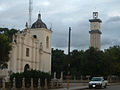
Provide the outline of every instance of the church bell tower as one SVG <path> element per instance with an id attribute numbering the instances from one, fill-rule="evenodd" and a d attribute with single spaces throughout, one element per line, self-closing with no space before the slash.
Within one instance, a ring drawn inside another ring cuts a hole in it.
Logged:
<path id="1" fill-rule="evenodd" d="M 100 30 L 100 23 L 102 22 L 98 17 L 98 12 L 93 12 L 93 19 L 91 19 L 89 20 L 90 24 L 90 29 L 89 34 L 90 32 L 90 47 L 93 47 L 99 50 L 100 50 L 101 44 L 101 34 L 102 34 Z"/>

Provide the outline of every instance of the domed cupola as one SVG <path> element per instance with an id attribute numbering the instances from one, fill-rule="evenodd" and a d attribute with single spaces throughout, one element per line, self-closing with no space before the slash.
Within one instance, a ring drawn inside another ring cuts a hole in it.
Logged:
<path id="1" fill-rule="evenodd" d="M 47 30 L 47 28 L 46 24 L 42 22 L 41 18 L 41 14 L 39 12 L 38 17 L 38 18 L 36 22 L 34 23 L 33 23 L 31 28 L 46 28 Z"/>

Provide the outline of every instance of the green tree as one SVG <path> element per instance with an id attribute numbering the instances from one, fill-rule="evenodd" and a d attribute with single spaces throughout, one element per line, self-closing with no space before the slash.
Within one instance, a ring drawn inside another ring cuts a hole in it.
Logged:
<path id="1" fill-rule="evenodd" d="M 82 71 L 83 63 L 82 65 L 83 60 L 82 62 L 83 58 L 84 51 L 83 50 L 79 51 L 77 50 L 73 50 L 71 53 L 71 58 L 70 67 L 70 71 L 72 75 L 77 77 L 78 76 L 82 75 Z"/>
<path id="2" fill-rule="evenodd" d="M 0 28 L 0 33 L 2 34 L 6 34 L 4 35 L 8 36 L 9 40 L 9 42 L 12 42 L 12 36 L 19 31 L 17 29 L 13 29 L 12 27 L 12 29 L 4 28 Z"/>
<path id="3" fill-rule="evenodd" d="M 11 45 L 10 42 L 11 44 L 13 34 L 14 34 L 18 31 L 14 29 L 10 29 L 10 30 L 7 28 L 0 28 L 0 52 L 1 50 L 0 55 L 0 67 L 3 68 L 7 68 L 7 63 L 9 59 L 9 54 L 11 49 Z"/>
<path id="4" fill-rule="evenodd" d="M 65 70 L 65 59 L 66 55 L 65 55 L 63 50 L 61 50 L 55 49 L 57 50 L 52 49 L 52 73 L 56 72 L 59 73 L 57 76 L 60 77 L 60 72 L 66 71 Z"/>
<path id="5" fill-rule="evenodd" d="M 82 51 L 74 50 L 70 53 L 70 57 L 68 59 L 68 55 L 64 54 L 64 51 L 56 49 L 57 50 L 52 50 L 52 72 L 59 72 L 64 71 L 64 75 L 67 74 L 68 70 L 67 69 L 68 60 L 70 64 L 70 72 L 72 76 L 88 75 L 95 76 L 102 76 L 106 77 L 110 75 L 116 75 L 120 76 L 120 46 L 114 46 L 112 47 L 111 47 L 103 51 L 99 50 L 96 49 L 92 47 L 86 50 L 87 51 Z"/>
<path id="6" fill-rule="evenodd" d="M 11 49 L 11 47 L 9 41 L 11 39 L 7 38 L 9 37 L 4 34 L 0 34 L 0 66 L 4 65 L 2 66 L 6 65 L 5 64 L 9 59 L 9 52 Z"/>
<path id="7" fill-rule="evenodd" d="M 119 75 L 120 77 L 120 46 L 112 46 L 114 47 L 110 47 L 110 48 L 105 50 L 105 59 L 108 65 L 108 67 L 107 65 L 109 75 Z"/>
<path id="8" fill-rule="evenodd" d="M 83 70 L 84 75 L 87 75 L 96 76 L 100 75 L 104 72 L 102 71 L 103 69 L 102 65 L 104 54 L 103 52 L 96 49 L 92 47 L 91 48 L 85 51 L 84 56 L 84 61 L 83 59 L 84 63 L 83 61 L 84 66 L 82 70 Z"/>

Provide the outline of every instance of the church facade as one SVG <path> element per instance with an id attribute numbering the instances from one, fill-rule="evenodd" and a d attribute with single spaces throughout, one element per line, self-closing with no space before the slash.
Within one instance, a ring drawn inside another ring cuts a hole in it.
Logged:
<path id="1" fill-rule="evenodd" d="M 45 72 L 51 73 L 51 48 L 52 36 L 52 32 L 49 28 L 48 30 L 47 27 L 42 21 L 41 18 L 41 14 L 38 14 L 38 18 L 36 22 L 34 23 L 33 24 L 31 28 L 28 28 L 28 25 L 26 25 L 26 29 L 23 31 L 21 31 L 17 33 L 13 36 L 12 49 L 10 55 L 10 59 L 8 63 L 8 70 L 15 73 L 18 72 L 22 72 L 29 69 L 38 70 Z"/>

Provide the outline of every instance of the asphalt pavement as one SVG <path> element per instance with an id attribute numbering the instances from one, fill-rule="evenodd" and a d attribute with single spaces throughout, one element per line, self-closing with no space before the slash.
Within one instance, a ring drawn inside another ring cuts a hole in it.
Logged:
<path id="1" fill-rule="evenodd" d="M 82 90 L 88 88 L 88 86 L 82 86 L 78 87 L 70 87 L 69 89 L 65 88 L 53 89 L 49 89 L 52 90 Z"/>
<path id="2" fill-rule="evenodd" d="M 70 89 L 67 89 L 67 85 L 68 84 L 64 83 L 63 88 L 55 89 L 49 89 L 52 90 L 79 90 L 88 88 L 88 83 L 70 83 L 69 88 Z"/>
<path id="3" fill-rule="evenodd" d="M 82 89 L 85 90 L 120 90 L 120 85 L 111 85 L 106 88 L 98 89 L 93 89 L 95 88 L 91 89 Z M 79 88 L 78 90 L 80 90 Z"/>
<path id="4" fill-rule="evenodd" d="M 94 89 L 88 89 L 88 83 L 70 83 L 70 85 L 69 89 L 67 89 L 66 83 L 65 85 L 64 83 L 64 88 L 54 89 L 49 89 L 51 90 L 120 90 L 120 83 L 110 83 L 108 87 L 107 85 L 107 88 L 97 89 L 92 88 Z"/>

